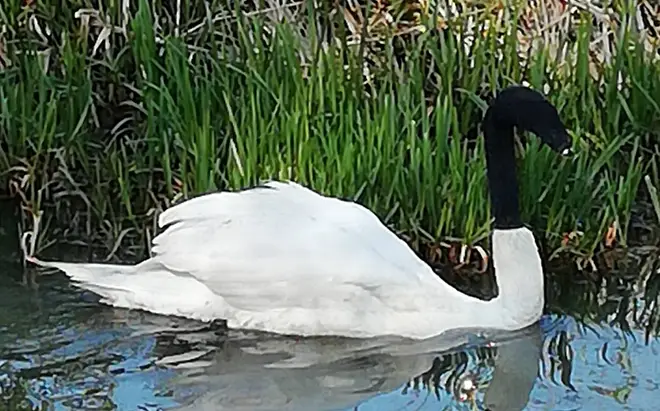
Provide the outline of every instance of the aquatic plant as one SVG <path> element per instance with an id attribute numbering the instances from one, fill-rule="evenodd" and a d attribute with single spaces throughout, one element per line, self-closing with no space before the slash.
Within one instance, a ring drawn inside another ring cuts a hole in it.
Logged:
<path id="1" fill-rule="evenodd" d="M 35 404 L 29 397 L 30 395 L 28 387 L 28 382 L 24 379 L 11 374 L 0 375 L 0 411 L 44 411 L 49 409 L 48 404 L 45 400 L 40 404 Z"/>
<path id="2" fill-rule="evenodd" d="M 318 11 L 297 3 L 298 13 L 287 19 L 274 18 L 272 13 L 233 9 L 221 2 L 188 2 L 175 11 L 174 5 L 142 0 L 125 9 L 117 2 L 102 10 L 30 2 L 28 6 L 13 4 L 0 17 L 10 29 L 2 43 L 4 68 L 0 72 L 0 171 L 0 185 L 22 202 L 24 231 L 38 229 L 32 251 L 45 248 L 53 238 L 81 240 L 106 246 L 111 256 L 119 249 L 140 253 L 155 229 L 152 223 L 159 210 L 175 201 L 211 190 L 241 188 L 267 178 L 292 178 L 323 193 L 351 198 L 368 206 L 432 263 L 438 255 L 462 266 L 485 240 L 490 222 L 480 132 L 472 128 L 497 89 L 521 81 L 547 93 L 573 133 L 578 156 L 573 162 L 556 158 L 533 142 L 519 144 L 520 182 L 525 221 L 536 229 L 548 256 L 567 252 L 584 265 L 598 252 L 616 245 L 627 246 L 631 216 L 652 198 L 640 181 L 648 173 L 651 185 L 659 186 L 656 164 L 660 92 L 660 64 L 648 47 L 652 38 L 632 28 L 636 10 L 623 5 L 603 32 L 604 18 L 589 8 L 577 13 L 553 8 L 552 13 L 568 13 L 570 21 L 561 28 L 542 26 L 538 8 L 499 8 L 464 5 L 462 14 L 430 9 L 396 20 L 389 29 L 375 30 L 377 20 L 357 19 L 358 10 L 333 15 L 325 2 Z"/>

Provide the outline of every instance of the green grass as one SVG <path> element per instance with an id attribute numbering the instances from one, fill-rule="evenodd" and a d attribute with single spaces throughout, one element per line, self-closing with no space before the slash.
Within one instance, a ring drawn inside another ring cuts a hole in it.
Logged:
<path id="1" fill-rule="evenodd" d="M 154 233 L 154 215 L 175 200 L 214 190 L 243 188 L 267 178 L 293 179 L 323 193 L 353 199 L 373 210 L 388 224 L 419 249 L 431 243 L 485 244 L 490 226 L 482 136 L 473 133 L 488 99 L 501 87 L 526 80 L 538 90 L 546 87 L 575 140 L 577 158 L 561 159 L 530 136 L 519 147 L 521 210 L 549 251 L 559 250 L 587 260 L 603 248 L 603 235 L 616 222 L 618 245 L 627 245 L 631 217 L 648 211 L 659 186 L 657 141 L 660 122 L 660 66 L 625 29 L 617 34 L 613 61 L 598 68 L 595 80 L 589 73 L 588 49 L 592 28 L 587 15 L 575 29 L 574 58 L 560 62 L 544 50 L 525 60 L 517 53 L 517 38 L 495 23 L 486 28 L 487 15 L 480 18 L 484 31 L 467 50 L 463 45 L 468 23 L 456 18 L 448 31 L 429 30 L 422 34 L 385 39 L 379 55 L 385 63 L 372 65 L 373 79 L 365 85 L 359 66 L 372 50 L 331 43 L 326 51 L 313 47 L 302 65 L 299 53 L 304 48 L 294 25 L 270 23 L 263 18 L 242 16 L 212 23 L 195 3 L 183 10 L 187 28 L 202 24 L 192 35 L 176 36 L 167 9 L 144 2 L 132 6 L 127 20 L 114 4 L 104 14 L 118 27 L 126 24 L 127 35 L 110 34 L 108 51 L 103 45 L 93 54 L 98 33 L 73 18 L 74 9 L 63 7 L 55 11 L 39 3 L 35 11 L 13 8 L 1 16 L 12 28 L 8 54 L 13 64 L 0 72 L 0 187 L 21 199 L 25 208 L 23 226 L 31 230 L 33 212 L 40 215 L 42 249 L 54 238 L 81 238 L 106 245 L 110 250 L 142 243 Z M 52 36 L 44 42 L 18 24 L 31 14 L 51 24 Z M 562 247 L 563 234 L 578 230 L 584 235 Z M 161 24 L 155 27 L 153 10 L 159 10 Z M 318 24 L 318 16 L 310 16 L 308 24 Z M 45 64 L 44 50 L 49 50 L 48 69 Z"/>

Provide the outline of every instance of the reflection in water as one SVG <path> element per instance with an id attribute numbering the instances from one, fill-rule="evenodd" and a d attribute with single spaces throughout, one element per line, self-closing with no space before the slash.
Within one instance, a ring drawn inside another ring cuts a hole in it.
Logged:
<path id="1" fill-rule="evenodd" d="M 526 404 L 538 372 L 542 333 L 537 325 L 527 330 L 500 338 L 495 347 L 469 348 L 458 352 L 442 354 L 438 352 L 457 343 L 457 338 L 441 338 L 420 342 L 373 339 L 369 341 L 324 338 L 312 339 L 299 339 L 243 333 L 242 337 L 225 340 L 219 350 L 200 361 L 192 368 L 185 362 L 178 378 L 181 383 L 199 388 L 203 386 L 203 393 L 186 403 L 183 409 L 196 410 L 230 409 L 235 410 L 331 410 L 346 408 L 369 409 L 369 403 L 381 402 L 381 406 L 390 409 L 398 399 L 388 398 L 383 405 L 383 399 L 370 397 L 394 391 L 402 404 L 432 395 L 426 402 L 437 407 L 438 403 L 455 406 L 477 400 L 472 386 L 478 390 L 490 380 L 482 400 L 493 410 L 522 409 Z"/>
<path id="2" fill-rule="evenodd" d="M 655 410 L 655 399 L 659 397 L 660 348 L 655 340 L 645 343 L 645 329 L 639 327 L 652 319 L 657 295 L 650 292 L 660 276 L 643 276 L 627 281 L 625 275 L 605 277 L 595 293 L 588 290 L 595 282 L 576 283 L 560 292 L 550 287 L 554 302 L 564 309 L 572 304 L 588 308 L 571 316 L 545 316 L 539 325 L 514 334 L 485 335 L 449 335 L 422 342 L 393 339 L 356 340 L 325 338 L 299 339 L 253 332 L 227 331 L 219 323 L 210 326 L 191 321 L 99 306 L 95 297 L 70 286 L 63 276 L 43 277 L 37 292 L 20 287 L 21 265 L 0 260 L 0 392 L 8 376 L 26 380 L 29 399 L 46 401 L 55 409 L 84 409 L 285 410 L 356 410 L 363 411 L 465 409 L 518 410 L 612 410 L 616 409 Z M 573 317 L 597 319 L 602 325 L 585 326 Z M 0 411 L 5 401 L 0 394 Z"/>

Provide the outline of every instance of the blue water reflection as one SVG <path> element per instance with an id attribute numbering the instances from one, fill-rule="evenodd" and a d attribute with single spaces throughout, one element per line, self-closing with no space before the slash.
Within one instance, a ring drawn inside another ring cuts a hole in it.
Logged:
<path id="1" fill-rule="evenodd" d="M 0 275 L 0 379 L 20 376 L 28 382 L 29 396 L 35 403 L 45 400 L 56 410 L 81 409 L 156 410 L 161 409 L 216 410 L 403 410 L 484 409 L 486 402 L 492 411 L 518 409 L 526 403 L 526 410 L 655 410 L 659 392 L 660 359 L 658 341 L 645 342 L 643 330 L 633 329 L 629 334 L 614 326 L 584 326 L 570 316 L 545 316 L 538 327 L 516 337 L 500 336 L 494 339 L 468 339 L 458 336 L 417 345 L 398 341 L 348 341 L 340 339 L 300 340 L 256 333 L 224 330 L 220 325 L 208 326 L 190 321 L 104 307 L 57 276 L 44 277 L 37 293 L 26 290 L 15 281 L 16 275 Z M 0 272 L 16 272 L 21 268 L 1 262 Z M 461 349 L 450 348 L 461 343 Z"/>

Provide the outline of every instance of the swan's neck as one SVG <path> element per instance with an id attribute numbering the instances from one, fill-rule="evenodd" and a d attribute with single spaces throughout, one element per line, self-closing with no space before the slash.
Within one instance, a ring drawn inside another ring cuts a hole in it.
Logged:
<path id="1" fill-rule="evenodd" d="M 544 303 L 544 278 L 540 256 L 532 232 L 524 227 L 512 229 L 494 229 L 492 237 L 492 247 L 493 261 L 498 288 L 498 296 L 491 302 L 493 311 L 497 311 L 501 317 L 505 327 L 520 328 L 536 322 L 542 314 Z"/>
<path id="2" fill-rule="evenodd" d="M 513 128 L 510 117 L 506 115 L 495 104 L 490 106 L 484 117 L 483 126 L 486 156 L 487 174 L 494 224 L 492 243 L 493 261 L 498 288 L 498 296 L 487 304 L 490 309 L 489 314 L 499 316 L 500 326 L 513 329 L 524 327 L 537 321 L 542 313 L 544 302 L 544 279 L 541 261 L 532 232 L 524 227 L 520 217 Z"/>
<path id="3" fill-rule="evenodd" d="M 518 185 L 516 175 L 516 166 L 514 144 L 513 127 L 499 119 L 492 106 L 485 114 L 483 123 L 488 184 L 490 193 L 492 212 L 494 219 L 494 227 L 502 229 L 513 228 L 518 228 L 523 226 L 520 218 L 518 192 Z"/>

